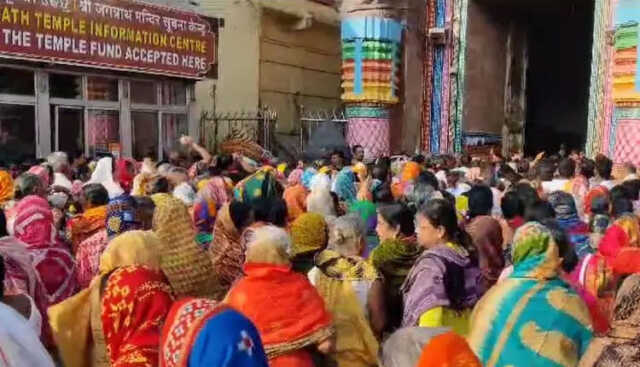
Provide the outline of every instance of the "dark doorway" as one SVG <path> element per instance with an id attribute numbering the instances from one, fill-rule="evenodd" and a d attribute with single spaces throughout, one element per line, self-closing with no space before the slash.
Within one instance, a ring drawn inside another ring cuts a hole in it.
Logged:
<path id="1" fill-rule="evenodd" d="M 570 149 L 582 150 L 586 141 L 591 63 L 594 1 L 557 1 L 543 11 L 529 18 L 529 63 L 527 79 L 527 109 L 525 129 L 525 153 L 534 154 L 541 151 L 556 152 L 563 142 Z"/>

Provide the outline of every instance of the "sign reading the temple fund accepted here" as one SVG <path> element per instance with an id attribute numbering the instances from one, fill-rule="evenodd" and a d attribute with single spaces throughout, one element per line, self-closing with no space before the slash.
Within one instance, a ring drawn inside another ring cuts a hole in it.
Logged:
<path id="1" fill-rule="evenodd" d="M 208 23 L 194 14 L 164 7 L 126 0 L 0 0 L 0 57 L 97 67 L 103 68 L 196 78 L 206 73 L 215 61 L 215 38 Z"/>

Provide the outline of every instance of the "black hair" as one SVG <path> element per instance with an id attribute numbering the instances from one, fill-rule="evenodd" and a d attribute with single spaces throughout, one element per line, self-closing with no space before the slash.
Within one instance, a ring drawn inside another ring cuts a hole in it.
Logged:
<path id="1" fill-rule="evenodd" d="M 276 226 L 283 228 L 286 226 L 287 222 L 288 212 L 286 203 L 282 198 L 277 198 L 272 201 L 271 207 L 269 213 L 268 222 Z"/>
<path id="2" fill-rule="evenodd" d="M 372 172 L 372 178 L 377 179 L 383 181 L 383 182 L 388 180 L 388 178 L 389 170 L 387 166 L 381 164 L 377 164 L 373 167 Z"/>
<path id="3" fill-rule="evenodd" d="M 148 187 L 147 190 L 149 195 L 152 195 L 158 193 L 169 193 L 170 189 L 169 181 L 166 177 L 162 176 L 163 177 L 157 177 L 153 179 L 148 183 Z"/>
<path id="4" fill-rule="evenodd" d="M 571 243 L 568 235 L 565 230 L 561 227 L 555 219 L 548 218 L 541 221 L 540 223 L 546 227 L 551 233 L 554 241 L 558 247 L 560 256 L 562 260 L 561 268 L 567 273 L 572 272 L 578 264 L 579 260 L 574 248 Z"/>
<path id="5" fill-rule="evenodd" d="M 518 174 L 522 175 L 526 175 L 529 173 L 530 169 L 530 165 L 528 160 L 524 159 L 520 160 L 516 163 L 516 170 Z"/>
<path id="6" fill-rule="evenodd" d="M 595 158 L 595 169 L 601 179 L 608 180 L 612 177 L 611 176 L 612 168 L 613 164 L 611 160 L 604 155 L 600 154 Z"/>
<path id="7" fill-rule="evenodd" d="M 396 204 L 382 205 L 378 207 L 378 214 L 382 216 L 386 222 L 394 228 L 399 227 L 402 234 L 408 237 L 412 236 L 415 232 L 414 220 L 415 212 L 405 205 L 397 202 Z"/>
<path id="8" fill-rule="evenodd" d="M 588 159 L 584 159 L 580 162 L 579 166 L 581 175 L 588 179 L 592 178 L 594 176 L 595 168 L 595 162 L 592 160 Z"/>
<path id="9" fill-rule="evenodd" d="M 524 218 L 525 222 L 535 221 L 537 222 L 541 222 L 546 219 L 555 219 L 555 210 L 549 202 L 541 200 L 538 201 L 529 206 L 525 208 L 525 213 Z"/>
<path id="10" fill-rule="evenodd" d="M 343 160 L 345 159 L 345 155 L 343 151 L 341 150 L 335 149 L 337 150 L 333 150 L 330 155 L 330 158 L 335 155 L 336 155 L 340 156 Z"/>
<path id="11" fill-rule="evenodd" d="M 501 207 L 502 213 L 505 218 L 509 220 L 519 216 L 524 216 L 524 205 L 517 193 L 513 191 L 509 191 L 501 198 Z"/>
<path id="12" fill-rule="evenodd" d="M 0 209 L 0 238 L 8 236 L 7 226 L 6 217 L 4 211 L 5 210 Z"/>
<path id="13" fill-rule="evenodd" d="M 449 240 L 464 247 L 469 251 L 472 262 L 477 263 L 477 255 L 471 237 L 463 230 L 459 227 L 455 208 L 448 201 L 441 199 L 434 199 L 429 201 L 420 208 L 420 214 L 426 218 L 434 227 L 442 227 L 444 230 Z M 444 287 L 452 309 L 459 311 L 463 309 L 466 295 L 464 269 L 460 266 L 452 262 L 445 260 L 445 274 L 443 278 Z"/>
<path id="14" fill-rule="evenodd" d="M 568 159 L 564 159 L 559 163 L 558 168 L 558 172 L 561 177 L 567 179 L 574 177 L 575 173 L 575 163 L 572 159 L 566 158 Z"/>
<path id="15" fill-rule="evenodd" d="M 626 189 L 629 194 L 629 196 L 630 200 L 635 201 L 636 201 L 640 200 L 640 180 L 636 179 L 632 180 L 626 181 L 621 185 Z"/>
<path id="16" fill-rule="evenodd" d="M 418 177 L 417 181 L 416 179 L 416 184 L 418 183 L 427 184 L 431 186 L 434 190 L 438 190 L 439 188 L 439 182 L 435 175 L 432 172 L 428 171 L 423 171 Z"/>
<path id="17" fill-rule="evenodd" d="M 233 200 L 229 205 L 229 211 L 231 219 L 234 225 L 239 232 L 249 225 L 249 221 L 251 218 L 251 214 L 252 210 L 250 206 L 240 201 Z"/>
<path id="18" fill-rule="evenodd" d="M 633 213 L 633 206 L 632 202 L 628 199 L 623 197 L 619 197 L 611 200 L 611 216 L 614 218 L 618 218 L 623 215 Z"/>
<path id="19" fill-rule="evenodd" d="M 439 190 L 440 194 L 442 195 L 444 200 L 446 200 L 449 204 L 455 208 L 456 202 L 456 197 L 452 194 L 445 190 Z"/>
<path id="20" fill-rule="evenodd" d="M 540 199 L 538 194 L 536 190 L 530 185 L 526 183 L 517 183 L 513 188 L 514 191 L 520 199 L 522 203 L 525 208 L 532 205 Z"/>
<path id="21" fill-rule="evenodd" d="M 470 155 L 466 153 L 465 153 L 461 155 L 460 160 L 460 164 L 465 167 L 469 167 L 472 161 L 472 159 Z"/>
<path id="22" fill-rule="evenodd" d="M 619 198 L 623 198 L 625 199 L 632 200 L 632 196 L 626 186 L 622 185 L 617 185 L 611 189 L 609 193 L 610 199 L 612 202 Z"/>
<path id="23" fill-rule="evenodd" d="M 223 154 L 218 157 L 217 162 L 215 168 L 220 171 L 227 170 L 233 163 L 233 158 L 231 155 L 227 154 Z"/>
<path id="24" fill-rule="evenodd" d="M 93 184 L 88 184 L 82 187 L 83 195 L 87 202 L 92 204 L 94 206 L 103 206 L 108 204 L 109 200 L 109 196 L 108 192 L 102 184 L 97 183 Z"/>
<path id="25" fill-rule="evenodd" d="M 363 148 L 363 146 L 361 145 L 357 144 L 352 147 L 352 151 L 355 155 L 356 150 L 359 148 Z"/>
<path id="26" fill-rule="evenodd" d="M 475 185 L 464 195 L 468 197 L 468 213 L 470 218 L 473 218 L 479 216 L 489 215 L 493 207 L 493 194 L 491 190 L 488 186 L 482 185 Z"/>
<path id="27" fill-rule="evenodd" d="M 417 163 L 422 164 L 425 162 L 425 157 L 423 155 L 417 154 L 419 155 L 415 155 L 412 159 L 412 161 Z"/>
<path id="28" fill-rule="evenodd" d="M 390 185 L 386 182 L 384 182 L 374 189 L 372 193 L 373 201 L 375 203 L 393 203 L 394 201 Z"/>
<path id="29" fill-rule="evenodd" d="M 591 201 L 591 210 L 592 214 L 608 215 L 610 211 L 610 201 L 609 196 L 605 195 L 599 195 L 592 198 Z"/>
<path id="30" fill-rule="evenodd" d="M 538 169 L 538 175 L 541 181 L 551 181 L 553 178 L 554 174 L 556 170 L 556 167 L 554 163 L 551 159 L 545 159 L 539 164 Z"/>

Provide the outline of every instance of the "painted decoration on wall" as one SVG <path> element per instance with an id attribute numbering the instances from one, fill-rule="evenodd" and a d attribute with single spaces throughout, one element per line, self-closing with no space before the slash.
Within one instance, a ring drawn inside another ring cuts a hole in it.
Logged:
<path id="1" fill-rule="evenodd" d="M 635 106 L 640 105 L 640 78 L 638 78 L 638 36 L 639 26 L 637 21 L 629 21 L 617 26 L 615 33 L 615 45 L 613 71 L 613 96 L 616 106 Z"/>
<path id="2" fill-rule="evenodd" d="M 365 16 L 363 17 L 349 17 L 342 20 L 341 36 L 342 40 L 342 100 L 346 103 L 347 129 L 347 142 L 350 146 L 361 145 L 365 151 L 365 159 L 369 160 L 390 155 L 390 107 L 399 102 L 398 93 L 401 56 L 401 46 L 403 26 L 393 19 Z"/>

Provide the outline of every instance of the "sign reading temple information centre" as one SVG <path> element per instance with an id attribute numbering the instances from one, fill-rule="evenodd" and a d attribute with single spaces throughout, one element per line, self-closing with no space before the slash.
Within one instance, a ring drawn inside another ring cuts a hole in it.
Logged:
<path id="1" fill-rule="evenodd" d="M 215 38 L 208 23 L 195 14 L 149 4 L 124 0 L 0 0 L 0 57 L 89 66 L 112 69 L 196 78 L 206 73 L 215 61 Z"/>

